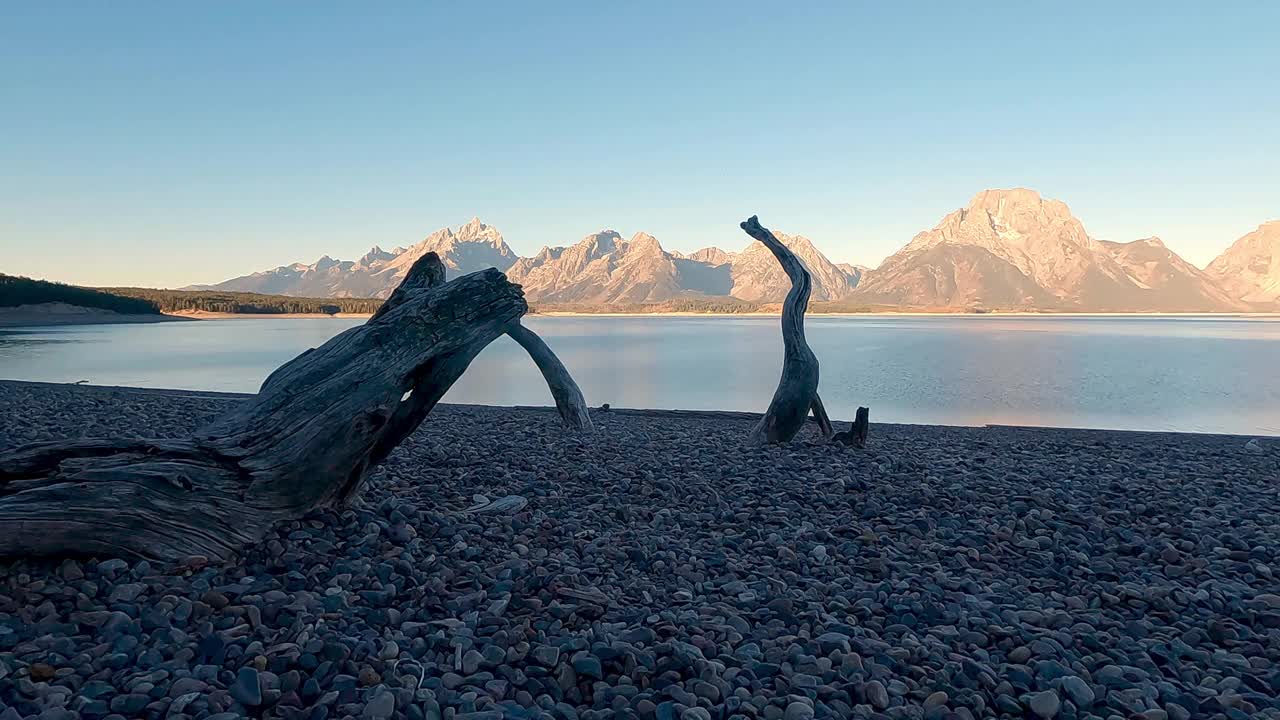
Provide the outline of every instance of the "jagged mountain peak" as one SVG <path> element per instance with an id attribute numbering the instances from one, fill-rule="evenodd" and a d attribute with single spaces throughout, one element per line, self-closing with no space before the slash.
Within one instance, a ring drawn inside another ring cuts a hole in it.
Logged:
<path id="1" fill-rule="evenodd" d="M 967 207 L 969 211 L 982 210 L 998 216 L 1013 216 L 1019 214 L 1032 213 L 1047 217 L 1069 217 L 1071 212 L 1068 206 L 1060 200 L 1045 198 L 1037 191 L 1021 187 L 1005 189 L 988 189 L 979 192 L 972 197 Z"/>
<path id="2" fill-rule="evenodd" d="M 374 245 L 365 255 L 360 258 L 358 264 L 365 267 L 371 267 L 394 259 L 399 254 L 385 251 L 378 245 Z"/>
<path id="3" fill-rule="evenodd" d="M 437 252 L 446 268 L 448 277 L 469 273 L 489 267 L 496 267 L 505 271 L 518 259 L 497 229 L 480 221 L 478 217 L 473 217 L 469 222 L 459 227 L 456 232 L 448 227 L 437 230 L 387 263 L 377 272 L 389 280 L 398 281 L 419 258 L 429 252 Z M 391 285 L 390 289 L 380 290 L 383 295 L 395 287 Z"/>
<path id="4" fill-rule="evenodd" d="M 441 228 L 429 234 L 421 241 L 406 250 L 419 256 L 429 251 L 446 251 L 461 244 L 479 244 L 492 246 L 495 250 L 510 252 L 501 233 L 494 227 L 484 223 L 477 217 L 473 217 L 470 221 L 458 227 L 456 231 L 449 227 Z"/>
<path id="5" fill-rule="evenodd" d="M 341 262 L 327 255 L 324 255 L 311 266 L 311 270 L 318 272 L 325 272 L 341 265 Z"/>
<path id="6" fill-rule="evenodd" d="M 592 255 L 600 255 L 614 251 L 622 240 L 621 234 L 614 230 L 605 229 L 585 236 L 577 245 L 585 247 Z"/>
<path id="7" fill-rule="evenodd" d="M 459 228 L 456 234 L 456 240 L 462 242 L 485 242 L 492 245 L 496 248 L 505 247 L 505 242 L 500 232 L 495 228 L 482 222 L 478 217 L 475 217 Z"/>
<path id="8" fill-rule="evenodd" d="M 632 236 L 628 242 L 628 253 L 642 252 L 651 253 L 663 253 L 664 251 L 657 238 L 650 234 L 645 232 L 637 232 Z"/>

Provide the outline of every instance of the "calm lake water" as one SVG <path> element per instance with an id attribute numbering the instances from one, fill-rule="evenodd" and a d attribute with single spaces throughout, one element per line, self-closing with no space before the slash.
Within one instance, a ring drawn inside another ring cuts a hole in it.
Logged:
<path id="1" fill-rule="evenodd" d="M 851 419 L 858 404 L 872 407 L 872 421 L 974 425 L 1010 424 L 1280 435 L 1280 321 L 1248 318 L 811 317 L 807 335 L 822 364 L 821 393 L 832 418 Z M 534 317 L 526 322 L 546 339 L 575 376 L 592 406 L 698 409 L 764 410 L 780 373 L 781 345 L 777 318 Z M 263 319 L 10 329 L 0 331 L 0 378 L 204 390 L 253 392 L 274 367 L 361 321 L 342 319 Z M 444 401 L 505 405 L 549 405 L 552 401 L 538 372 L 520 348 L 504 337 L 484 351 Z"/>

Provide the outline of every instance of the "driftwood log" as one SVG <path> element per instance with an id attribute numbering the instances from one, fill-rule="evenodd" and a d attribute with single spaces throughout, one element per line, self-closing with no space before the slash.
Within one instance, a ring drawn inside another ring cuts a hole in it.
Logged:
<path id="1" fill-rule="evenodd" d="M 0 556 L 89 555 L 175 560 L 195 555 L 224 560 L 262 537 L 273 523 L 319 508 L 341 506 L 358 493 L 369 471 L 414 430 L 483 348 L 510 329 L 528 309 L 521 290 L 496 269 L 477 272 L 446 283 L 438 257 L 421 258 L 385 305 L 364 325 L 350 329 L 283 365 L 269 376 L 256 396 L 183 440 L 102 439 L 34 444 L 0 456 Z"/>
<path id="2" fill-rule="evenodd" d="M 756 444 L 788 442 L 801 430 L 810 412 L 814 415 L 825 438 L 829 439 L 835 434 L 817 391 L 819 379 L 819 362 L 805 340 L 804 319 L 811 292 L 811 276 L 798 257 L 753 216 L 739 225 L 747 234 L 764 245 L 773 253 L 793 285 L 785 297 L 781 317 L 781 329 L 784 346 L 783 368 L 779 384 L 764 416 L 754 428 L 749 439 Z"/>
<path id="3" fill-rule="evenodd" d="M 547 383 L 558 411 L 565 425 L 574 431 L 591 432 L 593 427 L 583 394 L 567 369 L 546 343 L 535 333 L 521 325 L 518 319 L 507 326 L 506 333 L 528 353 Z M 373 317 L 376 318 L 402 303 L 407 294 L 416 290 L 437 286 L 445 282 L 445 267 L 433 251 L 418 261 L 423 266 L 419 271 L 410 273 Z"/>
<path id="4" fill-rule="evenodd" d="M 507 328 L 507 334 L 528 352 L 543 376 L 552 395 L 558 411 L 565 425 L 573 431 L 592 432 L 593 426 L 583 394 L 562 362 L 539 336 L 516 321 Z"/>

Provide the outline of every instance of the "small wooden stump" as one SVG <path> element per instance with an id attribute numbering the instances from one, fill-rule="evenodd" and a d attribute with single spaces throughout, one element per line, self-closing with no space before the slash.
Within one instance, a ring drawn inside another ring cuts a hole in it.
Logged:
<path id="1" fill-rule="evenodd" d="M 858 407 L 855 418 L 849 431 L 836 433 L 832 438 L 832 442 L 837 442 L 848 446 L 861 448 L 865 447 L 869 431 L 869 407 Z"/>

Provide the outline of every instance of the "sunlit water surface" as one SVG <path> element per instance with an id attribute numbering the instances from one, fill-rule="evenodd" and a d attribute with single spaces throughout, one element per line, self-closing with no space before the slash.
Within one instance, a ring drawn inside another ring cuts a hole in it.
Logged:
<path id="1" fill-rule="evenodd" d="M 874 421 L 976 425 L 1010 424 L 1280 435 L 1280 321 L 1259 318 L 913 317 L 809 317 L 807 335 L 821 362 L 821 395 L 833 418 L 850 419 L 858 405 L 871 406 Z M 777 318 L 675 317 L 530 317 L 525 323 L 543 336 L 574 374 L 591 406 L 698 409 L 762 410 L 768 403 L 780 373 L 781 345 Z M 0 330 L 0 378 L 254 393 L 272 368 L 362 321 L 343 319 L 237 319 L 153 324 L 78 326 Z M 552 400 L 537 370 L 519 347 L 504 337 L 487 348 L 445 398 L 445 402 L 547 406 Z"/>

